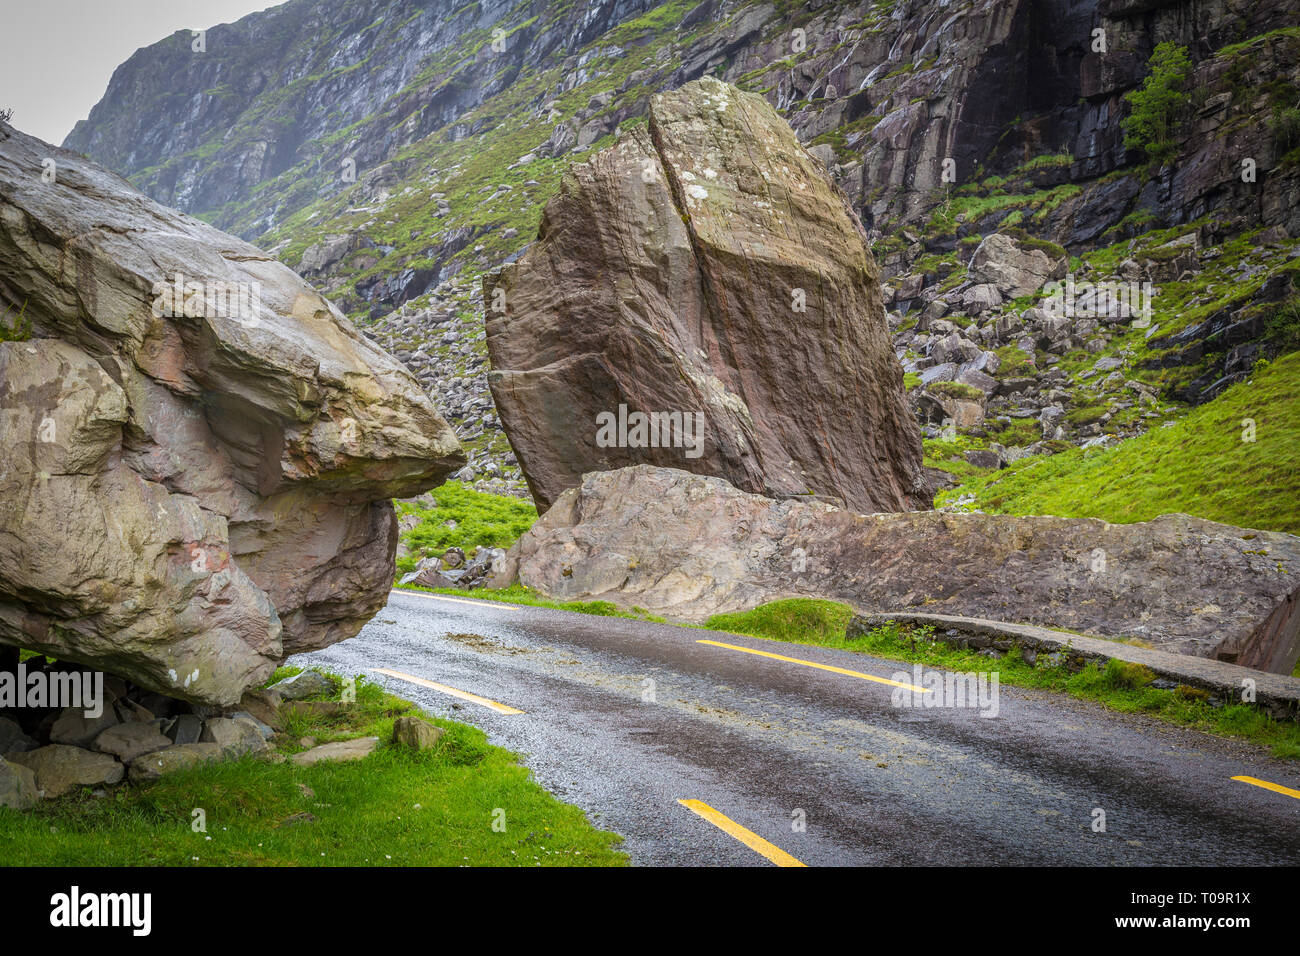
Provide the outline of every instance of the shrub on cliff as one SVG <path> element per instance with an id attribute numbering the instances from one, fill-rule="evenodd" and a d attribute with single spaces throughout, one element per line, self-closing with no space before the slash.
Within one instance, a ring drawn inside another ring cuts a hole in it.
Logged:
<path id="1" fill-rule="evenodd" d="M 1123 120 L 1126 147 L 1143 150 L 1153 167 L 1162 165 L 1177 155 L 1178 147 L 1172 133 L 1187 102 L 1186 85 L 1192 68 L 1186 49 L 1170 42 L 1165 42 L 1156 46 L 1149 62 L 1150 72 L 1140 88 L 1124 96 L 1131 108 L 1131 114 Z"/>

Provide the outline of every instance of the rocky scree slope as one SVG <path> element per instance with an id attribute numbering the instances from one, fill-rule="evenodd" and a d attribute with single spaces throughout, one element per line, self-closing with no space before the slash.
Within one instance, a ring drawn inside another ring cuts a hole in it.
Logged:
<path id="1" fill-rule="evenodd" d="M 104 669 L 156 692 L 212 705 L 231 705 L 290 654 L 350 638 L 385 602 L 393 577 L 397 530 L 391 498 L 413 495 L 437 484 L 466 460 L 453 434 L 406 369 L 357 332 L 349 321 L 291 270 L 258 248 L 159 205 L 97 165 L 0 124 L 0 313 L 22 317 L 0 343 L 0 443 L 7 457 L 0 475 L 0 641 Z"/>
<path id="2" fill-rule="evenodd" d="M 454 396 L 441 406 L 471 449 L 467 476 L 516 492 L 523 486 L 489 405 L 476 276 L 517 254 L 533 237 L 569 160 L 644 122 L 650 95 L 709 74 L 763 94 L 828 168 L 876 242 L 901 358 L 918 372 L 944 338 L 970 356 L 970 343 L 998 356 L 997 388 L 969 373 L 957 386 L 944 368 L 923 385 L 931 399 L 974 399 L 988 423 L 917 401 L 931 425 L 929 464 L 960 478 L 1004 457 L 1137 434 L 1248 372 L 1253 347 L 1272 348 L 1265 308 L 1286 297 L 1276 271 L 1294 260 L 1300 137 L 1294 115 L 1300 47 L 1296 0 L 1235 4 L 1222 0 L 877 0 L 805 3 L 720 0 L 589 4 L 296 0 L 208 32 L 203 54 L 184 33 L 141 51 L 119 69 L 104 99 L 66 141 L 129 176 L 154 197 L 202 215 L 272 250 L 372 325 L 434 393 Z M 1034 304 L 966 274 L 972 253 L 998 231 L 1052 244 L 1083 277 L 1120 278 L 1145 272 L 1143 251 L 1184 267 L 1162 283 L 1155 336 L 1106 327 L 1068 334 L 1022 314 Z M 1160 41 L 1186 48 L 1190 65 L 1163 166 L 1124 141 L 1125 94 L 1140 86 Z M 1199 233 L 1193 260 L 1159 247 L 1189 228 Z M 1240 175 L 1246 158 L 1258 167 L 1254 182 Z M 1083 378 L 1097 361 L 1122 363 Z"/>

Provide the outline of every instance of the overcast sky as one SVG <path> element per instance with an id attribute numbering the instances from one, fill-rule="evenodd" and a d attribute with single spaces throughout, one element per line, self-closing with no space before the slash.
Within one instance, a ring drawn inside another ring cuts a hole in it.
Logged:
<path id="1" fill-rule="evenodd" d="M 180 29 L 202 29 L 235 21 L 252 12 L 275 6 L 279 0 L 19 0 L 5 3 L 0 19 L 3 50 L 0 54 L 0 108 L 13 108 L 13 126 L 59 145 L 78 120 L 85 118 L 104 93 L 114 70 L 138 49 L 153 44 Z"/>

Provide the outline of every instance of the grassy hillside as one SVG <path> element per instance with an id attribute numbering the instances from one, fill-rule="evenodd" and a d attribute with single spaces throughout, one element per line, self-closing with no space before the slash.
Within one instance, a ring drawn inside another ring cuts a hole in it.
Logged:
<path id="1" fill-rule="evenodd" d="M 398 558 L 398 570 L 403 573 L 413 570 L 420 557 L 440 555 L 451 547 L 460 547 L 470 557 L 478 547 L 508 547 L 526 531 L 537 518 L 537 511 L 530 501 L 478 491 L 458 481 L 450 481 L 415 499 L 395 502 L 402 529 L 401 538 L 409 553 Z"/>
<path id="2" fill-rule="evenodd" d="M 939 497 L 938 505 L 948 504 L 973 493 L 971 507 L 992 513 L 1094 517 L 1118 523 L 1144 521 L 1165 513 L 1182 512 L 1243 527 L 1300 533 L 1300 352 L 1296 351 L 1256 370 L 1253 377 L 1175 422 L 1108 449 L 1075 449 L 1051 456 L 1022 459 L 1005 469 L 980 476 Z"/>

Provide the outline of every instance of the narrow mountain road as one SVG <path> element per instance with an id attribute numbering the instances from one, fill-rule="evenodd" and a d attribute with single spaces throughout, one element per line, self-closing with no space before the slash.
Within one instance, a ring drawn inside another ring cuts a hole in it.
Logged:
<path id="1" fill-rule="evenodd" d="M 435 714 L 477 725 L 497 744 L 520 752 L 542 786 L 587 811 L 594 824 L 622 834 L 633 862 L 644 865 L 921 865 L 926 864 L 1261 865 L 1300 864 L 1300 764 L 1272 759 L 1261 748 L 1188 731 L 1059 695 L 1002 686 L 997 717 L 981 717 L 978 708 L 896 708 L 888 681 L 911 666 L 863 655 L 636 621 L 395 591 L 386 607 L 352 640 L 292 660 L 346 674 L 362 674 Z M 1102 810 L 1105 832 L 1093 831 Z M 1232 779 L 1243 776 L 1277 788 Z"/>

